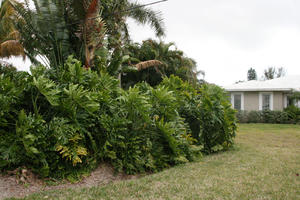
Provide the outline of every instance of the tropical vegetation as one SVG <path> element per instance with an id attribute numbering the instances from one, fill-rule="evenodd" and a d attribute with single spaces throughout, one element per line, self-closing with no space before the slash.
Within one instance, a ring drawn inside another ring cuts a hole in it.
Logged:
<path id="1" fill-rule="evenodd" d="M 196 62 L 192 59 L 185 56 L 183 52 L 177 49 L 174 43 L 165 43 L 161 41 L 159 42 L 150 39 L 142 42 L 142 44 L 136 43 L 132 43 L 128 45 L 126 49 L 127 51 L 128 57 L 123 64 L 125 67 L 135 65 L 138 67 L 138 72 L 132 70 L 122 74 L 122 86 L 125 88 L 132 86 L 138 82 L 147 81 L 150 85 L 154 86 L 159 84 L 164 76 L 170 77 L 170 75 L 175 75 L 179 77 L 183 80 L 187 81 L 194 85 L 201 83 L 201 82 L 198 78 L 199 74 L 203 76 L 206 74 L 202 71 L 197 71 Z"/>
<path id="2" fill-rule="evenodd" d="M 9 170 L 25 166 L 43 177 L 52 177 L 78 179 L 82 173 L 92 170 L 101 162 L 111 163 L 116 171 L 123 171 L 129 174 L 145 172 L 155 172 L 174 165 L 189 162 L 205 153 L 212 153 L 228 149 L 233 145 L 236 129 L 236 117 L 224 91 L 217 86 L 198 81 L 195 62 L 178 49 L 170 50 L 171 44 L 149 40 L 140 45 L 131 42 L 127 29 L 126 18 L 132 17 L 141 23 L 149 23 L 155 30 L 158 36 L 163 35 L 163 26 L 159 14 L 130 1 L 66 0 L 62 1 L 50 0 L 33 0 L 32 6 L 28 0 L 21 4 L 16 1 L 5 1 L 11 10 L 0 8 L 12 18 L 10 32 L 16 32 L 18 36 L 15 41 L 20 44 L 25 55 L 34 63 L 30 73 L 17 71 L 14 67 L 0 65 L 0 170 Z"/>
<path id="3" fill-rule="evenodd" d="M 2 68 L 6 72 L 1 72 L 0 81 L 0 117 L 1 136 L 0 145 L 0 166 L 2 170 L 25 166 L 30 168 L 42 176 L 49 176 L 64 177 L 68 175 L 76 177 L 81 171 L 94 168 L 98 162 L 111 162 L 116 170 L 131 173 L 150 171 L 157 171 L 169 166 L 194 160 L 201 153 L 209 153 L 227 149 L 232 145 L 236 130 L 235 113 L 227 99 L 224 91 L 216 86 L 208 85 L 203 85 L 196 89 L 191 85 L 177 77 L 164 78 L 162 82 L 154 88 L 145 82 L 136 85 L 126 90 L 120 89 L 118 80 L 107 74 L 84 69 L 79 61 L 70 56 L 63 67 L 46 69 L 43 65 L 31 69 L 31 75 L 25 72 L 17 72 L 13 69 Z"/>

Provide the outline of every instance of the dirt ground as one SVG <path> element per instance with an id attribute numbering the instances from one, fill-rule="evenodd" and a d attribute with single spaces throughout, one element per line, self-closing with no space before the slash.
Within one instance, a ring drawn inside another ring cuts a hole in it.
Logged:
<path id="1" fill-rule="evenodd" d="M 138 176 L 134 176 L 126 175 L 122 174 L 114 175 L 113 169 L 109 165 L 103 164 L 91 173 L 91 175 L 85 178 L 81 181 L 77 183 L 66 183 L 53 186 L 48 185 L 42 180 L 37 178 L 36 176 L 29 172 L 25 172 L 27 174 L 25 183 L 22 182 L 22 178 L 20 176 L 16 176 L 15 173 L 9 173 L 5 175 L 0 175 L 0 200 L 11 197 L 23 197 L 28 195 L 34 193 L 47 190 L 60 189 L 69 188 L 86 187 L 90 187 L 102 185 L 107 184 L 114 181 L 120 180 L 133 179 Z"/>

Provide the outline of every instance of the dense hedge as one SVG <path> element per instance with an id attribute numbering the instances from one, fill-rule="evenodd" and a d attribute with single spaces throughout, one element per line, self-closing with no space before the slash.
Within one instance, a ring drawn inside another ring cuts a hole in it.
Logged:
<path id="1" fill-rule="evenodd" d="M 237 114 L 237 118 L 239 123 L 263 123 L 284 124 L 291 124 L 300 123 L 300 109 L 294 106 L 290 106 L 283 111 L 272 111 L 268 110 L 262 111 L 239 111 Z"/>
<path id="2" fill-rule="evenodd" d="M 108 75 L 84 69 L 79 61 L 75 60 L 70 57 L 64 66 L 56 69 L 47 69 L 42 66 L 31 68 L 31 75 L 25 72 L 17 72 L 12 69 L 0 68 L 0 169 L 5 170 L 26 166 L 42 176 L 63 177 L 77 177 L 80 173 L 94 168 L 100 162 L 110 162 L 117 171 L 124 171 L 129 174 L 147 171 L 157 171 L 176 164 L 191 161 L 201 152 L 209 153 L 225 149 L 232 145 L 236 129 L 235 111 L 231 108 L 224 91 L 217 86 L 209 85 L 204 85 L 196 89 L 189 84 L 176 77 L 165 78 L 161 84 L 154 88 L 145 83 L 140 83 L 127 90 L 120 89 L 118 80 Z"/>

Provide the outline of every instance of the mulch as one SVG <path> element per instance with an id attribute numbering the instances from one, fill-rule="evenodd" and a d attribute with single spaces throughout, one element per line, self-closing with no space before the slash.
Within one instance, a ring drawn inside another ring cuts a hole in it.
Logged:
<path id="1" fill-rule="evenodd" d="M 93 171 L 88 177 L 83 178 L 80 182 L 76 183 L 72 183 L 65 181 L 56 185 L 52 185 L 46 184 L 46 181 L 39 178 L 34 174 L 28 170 L 24 168 L 21 170 L 18 169 L 13 171 L 8 172 L 5 174 L 0 175 L 0 200 L 5 198 L 14 197 L 19 198 L 24 197 L 33 193 L 50 190 L 56 190 L 72 188 L 91 187 L 104 185 L 115 181 L 133 179 L 137 178 L 139 176 L 128 175 L 121 173 L 116 175 L 112 167 L 107 164 L 101 164 L 98 168 Z"/>

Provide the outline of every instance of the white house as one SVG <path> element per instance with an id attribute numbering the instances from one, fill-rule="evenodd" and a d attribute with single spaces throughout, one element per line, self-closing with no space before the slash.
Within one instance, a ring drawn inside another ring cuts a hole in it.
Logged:
<path id="1" fill-rule="evenodd" d="M 300 101 L 296 102 L 291 102 L 289 96 L 295 91 L 300 93 L 300 75 L 294 75 L 263 81 L 257 81 L 255 80 L 244 82 L 239 83 L 224 87 L 225 90 L 229 92 L 233 108 L 240 110 L 276 110 L 282 110 L 286 107 L 292 103 L 300 107 Z"/>

